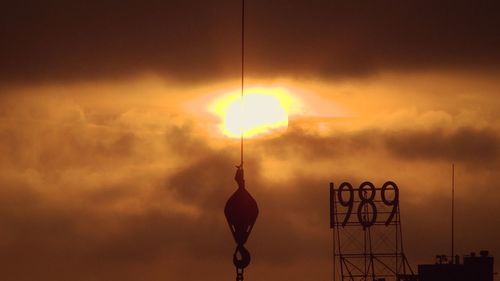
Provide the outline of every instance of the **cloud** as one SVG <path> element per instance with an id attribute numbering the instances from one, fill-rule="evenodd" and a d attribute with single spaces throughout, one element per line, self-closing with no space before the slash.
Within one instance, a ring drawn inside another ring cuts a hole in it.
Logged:
<path id="1" fill-rule="evenodd" d="M 386 146 L 392 153 L 404 159 L 437 159 L 452 162 L 456 161 L 473 163 L 480 166 L 491 161 L 497 161 L 500 150 L 500 139 L 497 132 L 491 129 L 477 129 L 469 127 L 463 127 L 451 132 L 447 132 L 443 130 L 435 130 L 420 132 L 407 132 L 403 131 L 394 133 L 387 137 Z"/>
<path id="2" fill-rule="evenodd" d="M 72 98 L 46 95 L 40 100 L 38 95 L 2 96 L 0 106 L 0 152 L 4 157 L 0 157 L 0 261 L 3 265 L 2 280 L 174 280 L 198 279 L 217 280 L 235 277 L 231 259 L 235 245 L 223 216 L 223 206 L 236 187 L 233 177 L 239 157 L 238 143 L 227 139 L 214 137 L 201 130 L 199 124 L 206 125 L 205 119 L 192 121 L 189 117 L 169 118 L 162 114 L 161 97 L 148 99 L 142 104 L 126 95 L 116 105 L 115 98 L 104 93 L 99 99 L 84 102 L 75 94 Z M 334 134 L 292 127 L 282 136 L 247 140 L 245 165 L 248 188 L 259 204 L 260 215 L 248 243 L 253 259 L 246 276 L 269 280 L 286 277 L 292 281 L 302 281 L 313 273 L 324 280 L 330 276 L 331 235 L 328 222 L 328 183 L 372 181 L 378 185 L 391 178 L 400 185 L 407 254 L 411 261 L 431 262 L 446 240 L 449 185 L 448 162 L 457 160 L 457 212 L 461 212 L 457 224 L 461 237 L 460 254 L 486 247 L 494 254 L 500 251 L 496 245 L 484 243 L 500 235 L 497 224 L 487 222 L 498 210 L 496 202 L 500 195 L 496 190 L 498 160 L 498 131 L 493 127 L 462 125 L 449 129 L 442 128 L 454 123 L 452 118 L 422 114 L 433 126 L 407 126 L 407 130 L 392 131 L 387 124 L 399 124 L 398 120 L 371 127 L 361 126 L 355 130 L 339 130 Z M 307 119 L 311 128 L 317 128 L 314 119 Z M 114 102 L 106 103 L 100 98 L 108 98 Z"/>
<path id="3" fill-rule="evenodd" d="M 408 161 L 430 161 L 459 162 L 475 166 L 483 167 L 498 165 L 498 154 L 500 150 L 500 141 L 497 130 L 490 128 L 476 128 L 468 126 L 461 126 L 451 129 L 446 129 L 438 125 L 437 127 L 393 130 L 384 130 L 380 128 L 364 129 L 354 132 L 339 132 L 333 136 L 314 133 L 292 128 L 284 135 L 271 139 L 263 141 L 259 149 L 265 155 L 287 159 L 300 157 L 306 161 L 342 157 L 354 156 L 361 157 L 365 153 L 369 153 L 373 151 L 385 151 L 402 160 Z"/>
<path id="4" fill-rule="evenodd" d="M 35 1 L 11 2 L 2 7 L 0 36 L 6 41 L 0 48 L 0 83 L 66 82 L 125 79 L 151 73 L 181 82 L 218 81 L 237 77 L 240 61 L 240 2 L 223 0 L 215 2 L 183 1 L 151 1 L 146 4 L 136 1 L 51 1 L 40 3 Z M 472 5 L 467 1 L 438 2 L 428 0 L 402 4 L 396 1 L 371 2 L 289 1 L 251 1 L 246 4 L 246 50 L 248 75 L 256 77 L 292 76 L 330 79 L 335 78 L 364 76 L 385 71 L 398 72 L 441 69 L 462 70 L 498 70 L 500 59 L 497 51 L 500 44 L 497 27 L 500 22 L 495 12 L 499 5 L 491 1 L 481 1 Z"/>

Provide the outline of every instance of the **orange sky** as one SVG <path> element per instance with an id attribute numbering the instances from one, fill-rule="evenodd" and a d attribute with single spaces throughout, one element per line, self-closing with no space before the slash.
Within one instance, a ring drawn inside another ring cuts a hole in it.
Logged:
<path id="1" fill-rule="evenodd" d="M 235 278 L 232 262 L 233 241 L 223 215 L 224 204 L 235 188 L 234 165 L 239 163 L 239 141 L 220 132 L 221 119 L 211 109 L 211 103 L 239 88 L 239 27 L 228 23 L 238 20 L 239 2 L 222 1 L 212 5 L 193 2 L 114 5 L 77 2 L 73 4 L 30 4 L 8 7 L 9 15 L 26 15 L 17 19 L 6 14 L 1 36 L 11 43 L 0 47 L 3 64 L 0 68 L 0 252 L 1 280 L 171 280 L 221 280 Z M 401 207 L 406 253 L 412 265 L 434 262 L 435 254 L 449 253 L 450 163 L 456 164 L 456 253 L 465 254 L 487 248 L 494 256 L 500 255 L 500 209 L 499 205 L 500 123 L 498 32 L 488 4 L 472 8 L 463 2 L 435 7 L 425 1 L 408 8 L 386 4 L 385 9 L 354 4 L 331 4 L 327 1 L 278 1 L 274 3 L 254 2 L 249 7 L 247 88 L 281 89 L 291 96 L 288 129 L 245 140 L 245 170 L 247 187 L 259 204 L 260 214 L 248 243 L 253 260 L 244 277 L 249 280 L 285 279 L 292 281 L 329 280 L 331 273 L 331 235 L 328 217 L 328 183 L 372 181 L 378 185 L 393 179 L 401 189 Z M 460 24 L 473 12 L 483 16 L 465 26 Z"/>

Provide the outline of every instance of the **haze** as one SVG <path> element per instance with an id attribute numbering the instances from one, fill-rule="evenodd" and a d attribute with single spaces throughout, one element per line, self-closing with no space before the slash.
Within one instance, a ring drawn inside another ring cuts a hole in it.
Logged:
<path id="1" fill-rule="evenodd" d="M 224 203 L 236 187 L 233 177 L 239 158 L 239 139 L 227 137 L 220 129 L 221 118 L 208 105 L 240 86 L 240 2 L 234 1 L 20 1 L 3 4 L 0 13 L 0 249 L 1 279 L 6 281 L 113 280 L 228 280 L 235 277 L 232 262 L 233 241 L 223 215 Z M 451 163 L 456 163 L 456 254 L 487 249 L 493 256 L 500 257 L 500 193 L 498 189 L 500 161 L 500 33 L 497 1 L 421 1 L 405 3 L 398 1 L 349 2 L 323 1 L 247 1 L 246 31 L 247 87 L 287 90 L 292 98 L 287 129 L 248 139 L 245 144 L 245 170 L 247 187 L 259 203 L 260 214 L 248 243 L 253 260 L 245 274 L 246 280 L 329 280 L 331 273 L 331 236 L 328 217 L 328 183 L 372 181 L 378 185 L 392 179 L 400 188 L 402 221 L 407 255 L 411 263 L 434 262 L 435 255 L 449 253 Z"/>

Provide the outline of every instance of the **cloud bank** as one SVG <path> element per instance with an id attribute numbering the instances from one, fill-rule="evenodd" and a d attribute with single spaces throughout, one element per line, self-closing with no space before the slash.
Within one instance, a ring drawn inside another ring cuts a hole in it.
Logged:
<path id="1" fill-rule="evenodd" d="M 142 107 L 130 96 L 122 98 L 121 104 L 103 103 L 101 99 L 84 102 L 73 95 L 63 97 L 47 95 L 40 101 L 37 95 L 21 94 L 17 97 L 3 96 L 1 105 L 0 172 L 0 261 L 4 266 L 1 280 L 175 280 L 198 279 L 215 280 L 234 277 L 231 259 L 234 244 L 222 213 L 224 204 L 236 186 L 233 181 L 234 165 L 238 159 L 238 145 L 230 140 L 212 137 L 188 117 L 173 118 L 165 115 L 161 107 Z M 284 275 L 291 281 L 305 280 L 313 274 L 322 280 L 330 277 L 330 231 L 328 227 L 328 182 L 351 181 L 354 185 L 368 179 L 379 185 L 390 178 L 401 186 L 402 209 L 407 253 L 412 263 L 431 262 L 435 253 L 446 252 L 450 162 L 457 163 L 457 243 L 460 254 L 486 247 L 494 254 L 500 252 L 498 247 L 485 243 L 500 235 L 498 224 L 490 223 L 498 211 L 496 202 L 500 195 L 497 191 L 500 141 L 497 128 L 465 125 L 450 128 L 447 123 L 424 127 L 407 126 L 406 130 L 390 130 L 386 125 L 362 127 L 356 130 L 336 129 L 336 134 L 325 134 L 314 129 L 304 130 L 304 122 L 315 128 L 314 120 L 291 121 L 289 130 L 283 135 L 247 141 L 247 186 L 260 204 L 260 215 L 248 245 L 254 258 L 247 277 L 272 280 Z M 407 122 L 394 114 L 392 124 Z M 158 105 L 161 98 L 147 100 L 148 105 Z M 428 120 L 425 113 L 415 117 Z"/>
<path id="2" fill-rule="evenodd" d="M 72 82 L 102 80 L 121 80 L 152 73 L 166 79 L 189 83 L 226 80 L 238 78 L 240 58 L 240 2 L 222 0 L 209 2 L 191 1 L 150 1 L 146 4 L 139 1 L 34 1 L 10 2 L 3 5 L 0 14 L 1 22 L 0 35 L 5 43 L 0 46 L 0 83 Z M 500 44 L 498 3 L 491 1 L 477 1 L 472 4 L 468 1 L 421 1 L 403 4 L 398 1 L 359 2 L 282 0 L 278 1 L 248 1 L 246 9 L 246 39 L 247 75 L 257 77 L 285 76 L 330 79 L 359 77 L 381 72 L 398 72 L 425 71 L 438 69 L 497 72 L 500 64 Z"/>

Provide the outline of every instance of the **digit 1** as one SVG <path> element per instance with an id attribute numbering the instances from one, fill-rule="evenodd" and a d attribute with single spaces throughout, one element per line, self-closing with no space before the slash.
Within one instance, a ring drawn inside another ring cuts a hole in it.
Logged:
<path id="1" fill-rule="evenodd" d="M 330 228 L 332 228 L 332 230 L 335 226 L 335 208 L 334 203 L 335 205 L 334 190 L 334 185 L 332 181 L 330 184 Z"/>

